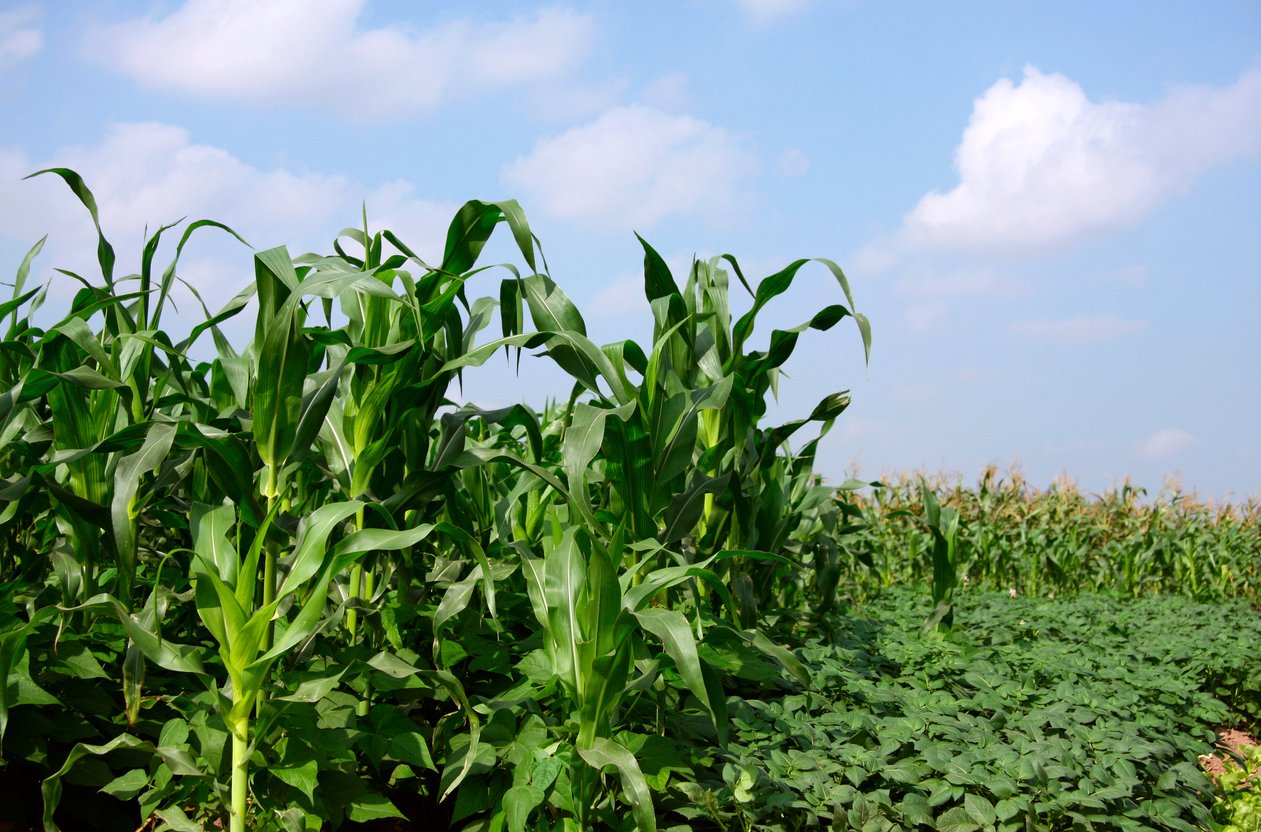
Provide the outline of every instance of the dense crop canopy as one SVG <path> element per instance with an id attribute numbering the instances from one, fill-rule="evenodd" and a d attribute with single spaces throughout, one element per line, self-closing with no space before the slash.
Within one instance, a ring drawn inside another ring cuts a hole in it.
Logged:
<path id="1" fill-rule="evenodd" d="M 56 830 L 65 783 L 90 782 L 168 829 L 227 819 L 232 827 L 304 829 L 397 813 L 387 794 L 409 795 L 459 825 L 529 828 L 616 826 L 627 812 L 641 830 L 655 829 L 654 797 L 640 763 L 645 735 L 625 736 L 628 726 L 667 738 L 698 717 L 720 747 L 728 730 L 723 681 L 701 648 L 720 632 L 805 678 L 797 658 L 756 629 L 767 611 L 796 603 L 804 565 L 827 547 L 839 510 L 811 469 L 817 437 L 793 453 L 787 441 L 809 422 L 826 430 L 850 402 L 845 392 L 828 396 L 802 420 L 766 427 L 766 400 L 802 333 L 854 319 L 866 354 L 871 334 L 836 263 L 817 261 L 837 281 L 836 299 L 797 328 L 771 331 L 765 349 L 751 349 L 756 318 L 811 262 L 801 259 L 752 286 L 731 255 L 693 263 L 681 285 L 645 241 L 645 294 L 655 321 L 652 344 L 594 342 L 577 307 L 548 273 L 536 240 L 518 204 L 469 202 L 454 216 L 440 261 L 430 265 L 390 232 L 346 229 L 329 256 L 293 256 L 282 246 L 253 254 L 254 283 L 179 340 L 166 331 L 182 253 L 192 234 L 223 226 L 203 220 L 184 227 L 170 265 L 159 273 L 155 258 L 176 227 L 164 225 L 145 242 L 139 275 L 117 276 L 114 248 L 99 236 L 99 279 L 68 275 L 81 285 L 59 321 L 36 324 L 47 287 L 26 289 L 37 244 L 17 274 L 1 359 L 0 672 L 0 737 L 6 766 L 43 770 L 44 827 Z M 541 353 L 573 378 L 572 395 L 540 414 L 523 405 L 492 411 L 451 403 L 451 385 L 500 353 Z M 496 287 L 478 257 L 499 225 L 507 225 L 526 270 L 505 266 Z M 254 314 L 253 341 L 241 349 L 223 334 L 225 321 Z M 83 203 L 100 229 L 94 197 L 74 171 L 54 169 Z M 728 297 L 731 273 L 751 298 L 738 316 Z"/>

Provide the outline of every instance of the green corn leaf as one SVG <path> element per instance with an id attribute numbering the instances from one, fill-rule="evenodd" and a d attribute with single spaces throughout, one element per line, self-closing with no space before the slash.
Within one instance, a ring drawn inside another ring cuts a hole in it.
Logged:
<path id="1" fill-rule="evenodd" d="M 321 506 L 304 519 L 299 531 L 289 572 L 275 596 L 280 599 L 297 590 L 319 571 L 325 560 L 327 539 L 337 526 L 363 507 L 363 503 L 357 499 Z"/>
<path id="2" fill-rule="evenodd" d="M 552 333 L 576 333 L 585 337 L 587 333 L 584 321 L 577 308 L 559 286 L 547 276 L 536 274 L 522 280 L 526 302 L 530 310 L 533 323 L 538 331 Z"/>
<path id="3" fill-rule="evenodd" d="M 581 707 L 579 712 L 578 745 L 590 744 L 597 736 L 605 735 L 609 732 L 611 719 L 628 692 L 627 682 L 633 662 L 636 639 L 625 638 L 611 655 L 603 655 L 591 660 L 584 678 Z"/>
<path id="4" fill-rule="evenodd" d="M 279 495 L 278 477 L 285 460 L 284 455 L 292 447 L 301 413 L 302 396 L 308 358 L 295 307 L 286 303 L 298 283 L 286 250 L 282 247 L 262 252 L 255 257 L 256 275 L 261 309 L 256 332 L 255 349 L 259 352 L 254 391 L 254 439 L 266 470 L 263 491 L 264 497 L 273 498 Z"/>
<path id="5" fill-rule="evenodd" d="M 780 645 L 774 643 L 763 633 L 759 630 L 748 630 L 740 633 L 741 638 L 752 646 L 777 662 L 787 671 L 804 687 L 808 688 L 811 683 L 811 678 L 806 668 L 794 654 Z"/>
<path id="6" fill-rule="evenodd" d="M 598 771 L 610 766 L 616 768 L 620 776 L 624 794 L 631 805 L 633 817 L 640 832 L 656 832 L 655 812 L 650 792 L 641 770 L 633 754 L 624 746 L 612 739 L 595 738 L 589 746 L 577 748 L 581 758 Z"/>
<path id="7" fill-rule="evenodd" d="M 450 585 L 445 592 L 434 613 L 431 627 L 434 633 L 434 644 L 435 660 L 437 659 L 439 647 L 439 638 L 446 623 L 465 609 L 470 601 L 476 584 L 483 578 L 482 566 L 476 565 L 465 578 Z"/>
<path id="8" fill-rule="evenodd" d="M 33 262 L 40 253 L 47 239 L 47 234 L 27 251 L 16 273 L 13 285 L 13 299 L 1 308 L 0 317 L 12 314 L 11 331 L 8 340 L 13 338 L 14 334 L 12 330 L 18 327 L 17 309 L 38 293 L 38 289 L 24 294 L 23 291 Z"/>
<path id="9" fill-rule="evenodd" d="M 578 499 L 585 499 L 585 485 L 587 469 L 599 451 L 603 441 L 606 420 L 609 414 L 608 410 L 584 404 L 578 404 L 574 411 L 572 422 L 566 431 L 562 447 L 563 467 L 569 483 L 570 492 Z"/>
<path id="10" fill-rule="evenodd" d="M 519 249 L 532 271 L 538 271 L 534 257 L 533 236 L 518 203 L 514 200 L 496 203 L 487 203 L 471 199 L 458 211 L 449 228 L 441 269 L 450 274 L 462 274 L 473 266 L 498 222 L 502 219 L 508 223 Z"/>
<path id="11" fill-rule="evenodd" d="M 42 782 L 41 791 L 44 807 L 42 820 L 46 832 L 59 832 L 60 828 L 54 820 L 54 814 L 60 802 L 62 791 L 61 781 L 73 768 L 80 759 L 87 756 L 104 756 L 116 750 L 123 750 L 137 752 L 156 753 L 154 746 L 150 743 L 128 734 L 124 733 L 106 743 L 98 745 L 78 743 L 72 747 L 61 767 Z"/>
<path id="12" fill-rule="evenodd" d="M 634 612 L 635 617 L 643 628 L 661 640 L 666 652 L 675 662 L 681 677 L 691 692 L 710 714 L 716 728 L 725 721 L 725 704 L 724 700 L 712 701 L 703 675 L 695 637 L 686 618 L 677 611 L 653 607 Z M 723 710 L 723 718 L 718 716 L 719 709 Z"/>
<path id="13" fill-rule="evenodd" d="M 197 647 L 176 643 L 161 637 L 154 631 L 141 625 L 117 599 L 106 593 L 99 593 L 82 604 L 71 607 L 57 607 L 63 612 L 104 611 L 113 613 L 122 625 L 126 633 L 149 660 L 162 667 L 172 671 L 205 675 Z"/>
<path id="14" fill-rule="evenodd" d="M 111 518 L 116 550 L 120 563 L 121 576 L 126 580 L 120 585 L 120 592 L 125 600 L 129 600 L 132 577 L 135 571 L 136 547 L 134 521 L 136 514 L 136 499 L 142 477 L 158 468 L 169 453 L 175 436 L 175 425 L 156 423 L 150 426 L 144 443 L 139 450 L 120 459 L 115 469 L 113 495 L 111 503 Z"/>
<path id="15" fill-rule="evenodd" d="M 443 522 L 436 525 L 436 530 L 455 543 L 481 567 L 482 587 L 488 610 L 492 618 L 497 617 L 496 598 L 491 565 L 481 545 L 466 531 L 452 524 Z"/>
<path id="16" fill-rule="evenodd" d="M 337 392 L 342 370 L 345 365 L 345 358 L 335 368 L 313 379 L 316 385 L 315 389 L 302 399 L 298 420 L 291 445 L 285 457 L 286 464 L 293 464 L 301 461 L 306 457 L 323 424 Z"/>
<path id="17" fill-rule="evenodd" d="M 113 287 L 113 273 L 116 256 L 114 250 L 103 234 L 100 224 L 97 206 L 93 195 L 79 175 L 72 170 L 64 168 L 48 168 L 28 175 L 23 179 L 28 179 L 48 173 L 56 174 L 65 182 L 88 210 L 98 235 L 98 260 L 107 287 Z"/>
<path id="18" fill-rule="evenodd" d="M 91 330 L 85 321 L 78 317 L 71 317 L 60 322 L 50 330 L 50 334 L 55 333 L 65 336 L 81 349 L 96 362 L 98 370 L 114 381 L 121 381 L 111 358 L 102 345 L 100 339 Z"/>
<path id="19" fill-rule="evenodd" d="M 264 520 L 265 512 L 258 502 L 252 476 L 253 466 L 246 445 L 236 436 L 219 431 L 204 425 L 197 425 L 184 421 L 177 426 L 176 444 L 183 448 L 200 448 L 209 475 L 218 489 L 218 496 L 237 502 L 242 521 L 257 529 Z"/>
<path id="20" fill-rule="evenodd" d="M 202 228 L 217 228 L 226 232 L 243 244 L 250 246 L 239 234 L 224 224 L 208 219 L 202 219 L 193 222 L 186 227 L 177 245 L 175 254 L 162 276 L 156 301 L 153 309 L 152 320 L 147 325 L 156 330 L 159 326 L 162 314 L 176 278 L 176 269 L 184 248 L 194 232 Z M 201 301 L 194 288 L 193 293 Z"/>
<path id="21" fill-rule="evenodd" d="M 665 529 L 661 536 L 662 542 L 668 544 L 675 542 L 691 532 L 699 520 L 705 504 L 706 495 L 721 494 L 726 490 L 730 476 L 729 472 L 713 478 L 701 476 L 696 477 L 687 490 L 677 496 L 672 503 L 665 517 Z"/>
<path id="22" fill-rule="evenodd" d="M 58 611 L 55 607 L 43 607 L 33 613 L 29 621 L 11 627 L 0 634 L 0 692 L 0 753 L 2 753 L 4 736 L 8 726 L 10 709 L 12 705 L 9 680 L 13 669 L 25 654 L 28 638 L 42 623 L 55 617 Z"/>
<path id="23" fill-rule="evenodd" d="M 678 287 L 664 259 L 637 233 L 636 237 L 644 250 L 644 281 L 645 295 L 649 303 L 660 298 L 679 294 Z"/>
<path id="24" fill-rule="evenodd" d="M 580 609 L 586 576 L 586 565 L 575 536 L 575 529 L 565 531 L 561 541 L 545 556 L 543 568 L 543 595 L 547 609 L 547 630 L 554 653 L 554 665 L 557 674 L 577 696 L 583 689 L 582 668 L 579 645 L 582 640 Z"/>
<path id="25" fill-rule="evenodd" d="M 230 504 L 212 507 L 201 504 L 195 504 L 190 515 L 190 524 L 193 536 L 195 556 L 200 559 L 203 571 L 214 572 L 225 585 L 236 585 L 239 566 L 239 556 L 236 549 L 230 542 L 228 536 L 232 527 L 234 514 Z"/>
<path id="26" fill-rule="evenodd" d="M 233 588 L 223 582 L 213 572 L 200 572 L 198 576 L 195 595 L 199 615 L 219 643 L 222 651 L 227 655 L 247 622 L 248 612 L 240 603 Z"/>

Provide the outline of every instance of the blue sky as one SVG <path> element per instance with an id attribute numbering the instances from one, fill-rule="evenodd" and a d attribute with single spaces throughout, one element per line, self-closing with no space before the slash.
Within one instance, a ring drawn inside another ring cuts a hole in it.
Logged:
<path id="1" fill-rule="evenodd" d="M 50 164 L 76 167 L 98 195 L 105 229 L 126 263 L 136 263 L 144 229 L 184 217 L 214 217 L 234 227 L 254 246 L 324 251 L 366 202 L 370 220 L 437 259 L 449 217 L 465 199 L 519 198 L 543 244 L 554 278 L 580 303 L 596 341 L 648 337 L 651 323 L 640 293 L 638 230 L 682 273 L 692 257 L 729 252 L 760 277 L 801 256 L 829 256 L 843 265 L 875 333 L 869 368 L 852 327 L 803 336 L 774 412 L 782 420 L 805 414 L 825 393 L 850 388 L 855 402 L 820 449 L 820 468 L 838 480 L 854 467 L 867 478 L 913 469 L 975 475 L 986 463 L 1017 464 L 1040 485 L 1064 474 L 1096 492 L 1127 477 L 1155 491 L 1171 476 L 1209 498 L 1257 494 L 1261 480 L 1261 100 L 1261 6 L 1256 3 L 829 2 L 825 0 L 687 0 L 633 4 L 425 4 L 379 0 L 198 0 L 137 2 L 0 3 L 0 256 L 14 271 L 29 245 L 49 233 L 36 273 L 90 268 L 93 241 L 86 215 L 57 180 L 20 178 Z M 182 272 L 216 307 L 251 278 L 249 250 L 208 233 L 189 246 Z M 518 378 L 496 364 L 469 378 L 464 395 L 486 405 L 564 394 L 558 375 L 537 360 Z M 821 267 L 769 312 L 768 325 L 795 325 L 839 295 Z"/>

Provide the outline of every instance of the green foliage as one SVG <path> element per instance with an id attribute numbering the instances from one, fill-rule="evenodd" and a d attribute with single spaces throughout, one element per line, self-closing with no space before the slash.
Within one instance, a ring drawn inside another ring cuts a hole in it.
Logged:
<path id="1" fill-rule="evenodd" d="M 710 750 L 714 765 L 696 765 L 696 782 L 680 784 L 672 811 L 687 822 L 673 827 L 778 830 L 827 828 L 1052 829 L 1202 829 L 1213 793 L 1195 758 L 1209 750 L 1214 727 L 1234 720 L 1255 701 L 1256 690 L 1240 700 L 1212 696 L 1215 662 L 1253 661 L 1261 620 L 1247 605 L 1209 606 L 1176 599 L 1111 600 L 1094 596 L 1054 602 L 999 593 L 963 592 L 956 597 L 956 628 L 947 635 L 920 631 L 930 601 L 919 592 L 899 588 L 840 623 L 833 643 L 812 639 L 798 652 L 813 672 L 809 687 L 734 685 L 730 709 L 732 738 L 727 751 Z M 1208 616 L 1229 619 L 1205 627 Z"/>
<path id="2" fill-rule="evenodd" d="M 44 327 L 46 287 L 26 288 L 39 242 L 17 270 L 0 357 L 0 782 L 31 785 L 39 805 L 16 820 L 53 830 L 83 820 L 117 828 L 314 830 L 409 815 L 429 827 L 471 831 L 892 829 L 926 825 L 949 829 L 1169 828 L 1207 821 L 1209 787 L 1194 762 L 1213 726 L 1261 722 L 1254 611 L 1150 594 L 1171 589 L 1193 599 L 1257 598 L 1257 507 L 1213 510 L 1176 495 L 1142 505 L 1130 489 L 1094 502 L 1064 488 L 1042 494 L 986 476 L 978 490 L 847 482 L 837 489 L 813 472 L 818 444 L 851 402 L 845 390 L 824 397 L 802 418 L 770 426 L 766 408 L 802 335 L 853 319 L 865 357 L 871 332 L 835 262 L 799 260 L 752 284 L 732 255 L 694 262 L 681 280 L 644 241 L 644 293 L 655 324 L 651 343 L 596 344 L 580 311 L 552 277 L 520 205 L 471 201 L 456 213 L 436 267 L 388 231 L 346 228 L 326 256 L 270 248 L 252 256 L 253 283 L 179 337 L 162 328 L 185 244 L 211 221 L 187 225 L 165 270 L 154 265 L 168 226 L 145 241 L 139 274 L 117 277 L 115 249 L 99 237 L 100 280 L 62 273 L 78 287 L 60 319 Z M 551 360 L 573 381 L 569 397 L 538 412 L 523 404 L 494 410 L 456 403 L 451 386 L 501 354 Z M 823 268 L 837 283 L 836 298 L 798 326 L 754 337 L 757 318 L 807 268 Z M 504 223 L 525 267 L 477 265 L 488 239 Z M 253 315 L 253 341 L 238 350 L 220 327 L 237 316 Z M 96 201 L 76 173 L 55 173 L 98 220 Z M 1035 596 L 1087 590 L 1138 596 L 1127 603 L 1089 595 L 1053 603 Z"/>
<path id="3" fill-rule="evenodd" d="M 1217 797 L 1213 805 L 1211 828 L 1216 832 L 1256 832 L 1261 829 L 1261 788 L 1258 784 L 1261 779 L 1261 746 L 1251 745 L 1241 749 L 1242 765 L 1229 758 L 1225 760 L 1226 771 L 1217 778 L 1215 785 Z"/>
<path id="4" fill-rule="evenodd" d="M 817 261 L 838 283 L 837 299 L 796 329 L 771 331 L 764 350 L 752 346 L 756 319 L 811 262 L 801 259 L 751 286 L 731 255 L 693 264 L 682 285 L 645 242 L 645 295 L 657 324 L 651 344 L 592 342 L 582 315 L 551 276 L 520 205 L 469 201 L 453 218 L 439 265 L 431 266 L 392 233 L 346 228 L 326 256 L 269 248 L 252 256 L 253 283 L 180 338 L 162 328 L 189 235 L 219 223 L 189 223 L 164 271 L 154 266 L 169 225 L 145 240 L 139 275 L 116 276 L 116 251 L 99 235 L 100 279 L 62 273 L 81 287 L 51 326 L 36 322 L 47 288 L 25 289 L 40 242 L 18 268 L 0 365 L 0 763 L 42 780 L 44 828 L 56 830 L 69 790 L 89 786 L 139 809 L 128 827 L 304 829 L 399 815 L 401 800 L 464 829 L 655 828 L 663 749 L 698 730 L 721 748 L 728 730 L 723 680 L 705 647 L 724 637 L 807 679 L 798 659 L 757 629 L 769 611 L 794 608 L 807 585 L 803 560 L 828 548 L 841 511 L 812 469 L 816 438 L 793 454 L 787 440 L 811 422 L 825 432 L 850 401 L 843 392 L 825 397 L 804 419 L 768 427 L 765 404 L 802 333 L 854 319 L 866 355 L 871 333 L 837 264 Z M 453 403 L 449 388 L 499 353 L 539 352 L 573 378 L 569 401 L 540 415 L 524 405 L 489 411 Z M 498 225 L 506 224 L 526 270 L 505 264 L 486 298 L 473 293 L 494 274 L 477 261 Z M 54 168 L 98 224 L 98 205 L 78 174 Z M 242 349 L 227 340 L 222 325 L 253 314 L 253 340 Z M 731 309 L 728 268 L 750 296 L 746 313 Z"/>
<path id="5" fill-rule="evenodd" d="M 1261 500 L 1222 504 L 1205 503 L 1173 486 L 1151 497 L 1128 484 L 1100 495 L 1086 494 L 1069 482 L 1058 482 L 1046 490 L 1035 489 L 1015 470 L 1004 476 L 989 467 L 975 485 L 939 477 L 928 483 L 927 492 L 945 515 L 947 510 L 958 513 L 957 579 L 970 587 L 1060 597 L 1084 591 L 1135 596 L 1160 593 L 1177 594 L 1204 601 L 1239 598 L 1261 601 Z M 839 492 L 851 533 L 844 541 L 841 587 L 852 600 L 861 600 L 891 585 L 935 582 L 940 530 L 920 519 L 926 493 L 922 477 L 906 477 L 865 491 L 847 490 Z"/>

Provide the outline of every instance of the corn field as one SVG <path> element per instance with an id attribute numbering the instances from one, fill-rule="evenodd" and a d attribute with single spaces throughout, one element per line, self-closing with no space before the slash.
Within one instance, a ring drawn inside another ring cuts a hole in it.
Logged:
<path id="1" fill-rule="evenodd" d="M 996 645 L 1012 645 L 1005 592 L 1027 613 L 1075 622 L 1095 617 L 1031 606 L 1035 596 L 1180 594 L 1193 602 L 1257 601 L 1261 587 L 1259 505 L 1210 506 L 1176 491 L 1147 496 L 1129 486 L 1094 498 L 1065 483 L 1040 492 L 1018 475 L 986 471 L 975 488 L 940 477 L 829 484 L 814 470 L 816 449 L 851 401 L 840 389 L 791 422 L 768 424 L 768 404 L 802 335 L 853 325 L 852 349 L 869 357 L 872 332 L 836 262 L 802 259 L 753 282 L 731 254 L 697 261 L 679 278 L 643 239 L 643 293 L 654 323 L 651 342 L 600 343 L 550 271 L 520 205 L 469 201 L 452 218 L 441 259 L 427 261 L 392 232 L 348 227 L 325 255 L 239 250 L 254 281 L 216 312 L 180 276 L 180 256 L 195 236 L 236 233 L 212 219 L 161 227 L 144 242 L 138 274 L 119 275 L 92 193 L 76 172 L 59 168 L 34 174 L 60 177 L 96 224 L 98 275 L 58 274 L 76 288 L 67 310 L 45 309 L 50 287 L 30 280 L 43 240 L 22 261 L 0 315 L 8 323 L 0 358 L 0 791 L 0 804 L 34 806 L 43 829 L 270 830 L 372 829 L 405 815 L 425 829 L 537 832 L 848 828 L 1060 829 L 1077 804 L 1048 792 L 1051 776 L 1094 778 L 1088 800 L 1168 829 L 1203 816 L 1204 776 L 1180 758 L 1206 720 L 1255 720 L 1261 700 L 1234 628 L 1216 630 L 1216 666 L 1179 638 L 1135 661 L 1174 669 L 1110 696 L 1107 723 L 1138 697 L 1181 684 L 1195 707 L 1170 712 L 1151 751 L 1141 725 L 1113 746 L 1113 769 L 1033 765 L 1008 748 L 1009 791 L 989 768 L 961 774 L 958 761 L 975 750 L 891 742 L 910 726 L 944 719 L 946 737 L 972 707 L 988 731 L 1013 716 L 1012 749 L 1048 730 L 1039 720 L 1059 706 L 1038 698 L 1026 715 L 992 679 L 1024 666 L 1016 653 L 986 658 L 966 642 L 969 627 Z M 569 396 L 542 407 L 478 408 L 456 394 L 488 361 L 551 362 L 569 378 Z M 835 278 L 834 298 L 797 327 L 755 334 L 756 320 L 807 268 Z M 889 648 L 877 645 L 878 626 L 853 615 L 866 606 L 920 619 Z M 510 237 L 516 264 L 481 263 L 492 234 Z M 201 306 L 196 321 L 172 311 L 179 286 Z M 1128 678 L 1113 650 L 1098 661 L 1107 679 Z M 234 345 L 224 329 L 252 319 L 252 341 Z M 1150 818 L 1128 804 L 1142 789 L 1153 796 Z M 1045 645 L 1043 668 L 1065 663 L 1059 643 Z M 963 702 L 930 712 L 950 684 Z M 1034 625 L 1019 619 L 1016 646 L 1034 639 Z M 1063 728 L 1077 743 L 1093 715 Z M 1082 755 L 1041 744 L 1037 754 Z M 869 775 L 887 785 L 856 791 Z"/>
<path id="2" fill-rule="evenodd" d="M 1043 489 L 1034 488 L 1016 468 L 1004 474 L 991 465 L 973 486 L 951 477 L 899 476 L 865 491 L 842 491 L 839 497 L 847 515 L 845 589 L 854 601 L 870 597 L 887 587 L 920 581 L 932 573 L 931 553 L 934 523 L 928 521 L 923 507 L 928 498 L 956 515 L 955 569 L 959 586 L 1050 596 L 1090 592 L 1127 595 L 1178 594 L 1206 602 L 1234 599 L 1261 600 L 1261 501 L 1255 498 L 1235 503 L 1206 502 L 1172 484 L 1154 495 L 1127 483 L 1098 495 L 1090 495 L 1066 479 Z"/>
<path id="3" fill-rule="evenodd" d="M 139 802 L 140 815 L 159 828 L 304 829 L 395 814 L 385 790 L 403 783 L 455 828 L 564 829 L 656 827 L 652 795 L 634 753 L 616 737 L 623 726 L 651 724 L 660 735 L 700 730 L 722 744 L 728 729 L 722 680 L 697 647 L 720 632 L 802 675 L 796 658 L 757 629 L 764 617 L 834 593 L 804 565 L 835 559 L 841 508 L 811 469 L 818 437 L 791 452 L 788 440 L 809 424 L 822 436 L 850 403 L 845 391 L 828 396 L 801 420 L 766 426 L 766 399 L 802 334 L 853 320 L 865 354 L 871 334 L 836 263 L 816 261 L 836 278 L 836 299 L 795 329 L 771 331 L 766 350 L 750 349 L 756 318 L 810 262 L 802 259 L 752 285 L 731 255 L 693 263 L 682 284 L 644 241 L 644 296 L 655 320 L 652 344 L 593 342 L 580 312 L 548 273 L 539 244 L 518 204 L 469 202 L 453 218 L 441 260 L 430 265 L 391 232 L 347 228 L 327 256 L 293 256 L 282 246 L 253 254 L 254 282 L 223 308 L 176 335 L 170 305 L 184 247 L 196 233 L 234 233 L 212 220 L 159 228 L 145 243 L 139 274 L 116 276 L 114 248 L 99 236 L 99 276 L 62 275 L 80 284 L 67 313 L 46 329 L 32 323 L 48 286 L 27 286 L 36 244 L 16 275 L 0 363 L 3 485 L 0 640 L 0 734 L 6 764 L 42 769 L 43 827 L 55 832 L 64 780 L 111 771 L 104 793 Z M 448 398 L 464 375 L 503 359 L 553 362 L 573 379 L 569 399 L 540 413 L 522 405 L 487 411 Z M 486 242 L 502 225 L 515 244 L 521 265 L 494 270 L 477 262 Z M 52 168 L 83 204 L 100 230 L 96 201 L 77 173 Z M 222 332 L 223 323 L 253 314 L 254 339 L 239 350 Z M 749 292 L 752 307 L 737 318 L 728 303 L 731 290 Z M 173 259 L 158 263 L 160 244 L 175 242 Z M 192 358 L 211 339 L 213 360 Z"/>

